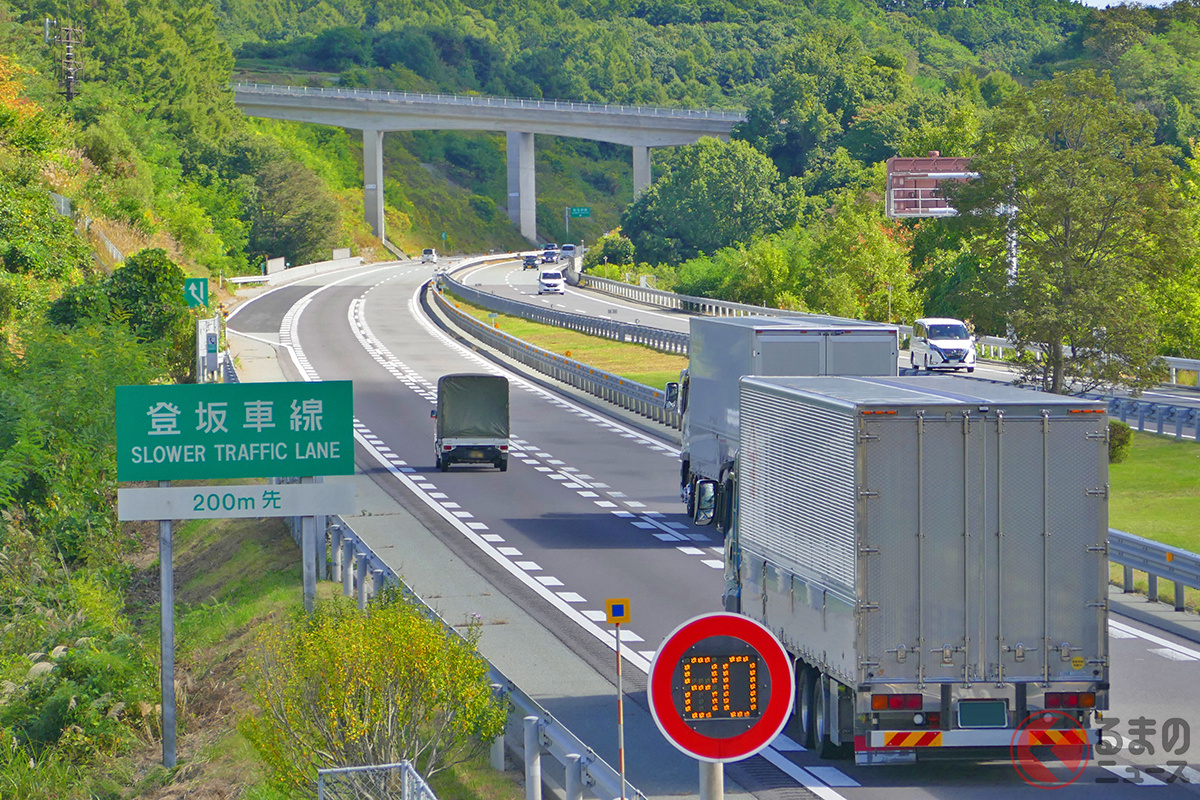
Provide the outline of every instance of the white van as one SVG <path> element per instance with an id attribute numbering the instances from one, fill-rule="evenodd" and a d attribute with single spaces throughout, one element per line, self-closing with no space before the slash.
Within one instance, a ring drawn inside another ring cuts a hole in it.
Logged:
<path id="1" fill-rule="evenodd" d="M 543 269 L 539 275 L 538 288 L 538 294 L 549 293 L 554 293 L 565 294 L 565 280 L 561 271 L 557 269 Z"/>
<path id="2" fill-rule="evenodd" d="M 436 250 L 432 248 L 425 248 L 422 252 L 422 258 L 421 260 L 422 264 L 428 263 L 432 263 L 436 264 L 438 258 Z"/>
<path id="3" fill-rule="evenodd" d="M 923 318 L 915 321 L 909 347 L 910 351 L 910 364 L 914 370 L 964 369 L 969 373 L 974 371 L 976 360 L 975 339 L 963 321 L 951 318 Z"/>

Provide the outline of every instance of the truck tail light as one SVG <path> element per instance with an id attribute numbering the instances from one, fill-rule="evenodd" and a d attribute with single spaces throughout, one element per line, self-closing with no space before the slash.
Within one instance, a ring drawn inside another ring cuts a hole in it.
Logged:
<path id="1" fill-rule="evenodd" d="M 443 450 L 446 451 L 450 451 L 453 449 L 451 445 L 443 445 Z"/>
<path id="2" fill-rule="evenodd" d="M 508 449 L 508 445 L 504 444 L 503 444 L 499 446 L 499 450 L 502 452 L 506 452 Z"/>
<path id="3" fill-rule="evenodd" d="M 928 726 L 936 728 L 941 726 L 941 716 L 940 712 L 930 712 L 927 716 Z"/>
<path id="4" fill-rule="evenodd" d="M 919 694 L 872 694 L 872 710 L 913 710 L 920 711 L 923 707 L 923 695 Z"/>
<path id="5" fill-rule="evenodd" d="M 1045 708 L 1094 708 L 1096 700 L 1094 692 L 1047 692 L 1044 696 Z"/>

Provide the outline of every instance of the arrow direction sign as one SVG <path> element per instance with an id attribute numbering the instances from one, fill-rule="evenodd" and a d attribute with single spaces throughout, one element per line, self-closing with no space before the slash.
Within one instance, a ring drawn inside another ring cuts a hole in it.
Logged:
<path id="1" fill-rule="evenodd" d="M 184 283 L 184 296 L 189 308 L 206 307 L 208 304 L 208 279 L 204 278 L 187 278 Z"/>

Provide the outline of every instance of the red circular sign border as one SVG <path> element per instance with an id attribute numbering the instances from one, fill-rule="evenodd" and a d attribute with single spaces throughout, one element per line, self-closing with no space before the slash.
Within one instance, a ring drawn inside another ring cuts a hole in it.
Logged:
<path id="1" fill-rule="evenodd" d="M 716 762 L 734 761 L 749 757 L 764 748 L 782 731 L 792 710 L 794 699 L 794 673 L 791 659 L 773 634 L 766 627 L 754 620 L 738 614 L 722 612 L 695 617 L 683 623 L 664 640 L 651 665 L 647 691 L 651 714 L 663 735 L 684 753 L 699 759 Z M 677 662 L 687 649 L 698 642 L 716 636 L 727 636 L 739 639 L 752 647 L 762 656 L 771 680 L 771 695 L 764 713 L 757 723 L 746 732 L 727 740 L 700 735 L 685 724 L 675 709 L 671 693 L 671 682 Z"/>

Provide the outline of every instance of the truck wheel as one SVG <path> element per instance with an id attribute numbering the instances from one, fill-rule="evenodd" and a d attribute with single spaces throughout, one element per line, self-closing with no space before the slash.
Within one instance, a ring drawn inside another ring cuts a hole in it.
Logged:
<path id="1" fill-rule="evenodd" d="M 919 371 L 918 367 L 917 367 L 914 353 L 910 351 L 910 367 L 915 371 Z"/>
<path id="2" fill-rule="evenodd" d="M 968 374 L 972 373 L 976 370 L 975 369 L 974 367 L 969 367 L 965 370 Z"/>
<path id="3" fill-rule="evenodd" d="M 439 470 L 443 472 L 447 472 L 449 468 L 449 459 L 443 456 L 438 456 L 437 462 L 437 466 Z"/>
<path id="4" fill-rule="evenodd" d="M 797 706 L 799 744 L 809 749 L 813 748 L 814 728 L 814 697 L 816 683 L 819 673 L 808 665 L 801 667 L 797 680 L 797 689 L 798 693 Z"/>
<path id="5" fill-rule="evenodd" d="M 499 459 L 496 463 L 497 468 L 502 472 L 507 472 L 508 463 L 507 459 Z"/>

